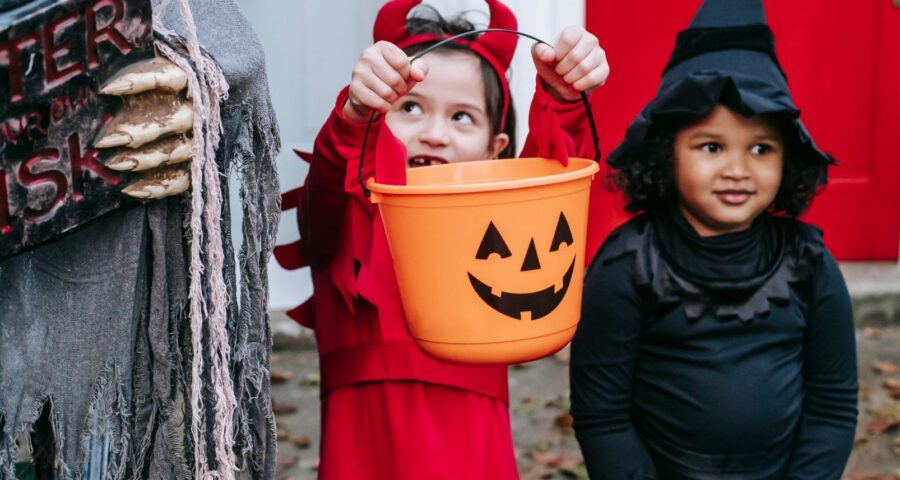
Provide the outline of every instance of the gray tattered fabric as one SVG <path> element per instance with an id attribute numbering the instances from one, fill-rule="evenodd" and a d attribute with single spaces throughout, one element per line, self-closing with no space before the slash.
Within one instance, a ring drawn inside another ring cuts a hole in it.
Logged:
<path id="1" fill-rule="evenodd" d="M 192 478 L 195 471 L 189 406 L 192 353 L 188 302 L 189 230 L 184 226 L 190 209 L 189 194 L 124 209 L 84 227 L 66 237 L 0 263 L 0 479 L 13 479 L 18 437 L 31 440 L 37 466 L 54 470 L 58 478 L 120 479 L 134 476 L 155 479 Z M 274 477 L 275 433 L 269 393 L 268 367 L 271 341 L 267 313 L 267 264 L 273 246 L 278 216 L 278 188 L 274 162 L 279 146 L 278 131 L 268 93 L 263 52 L 253 31 L 231 0 L 190 0 L 200 43 L 220 66 L 229 85 L 228 100 L 222 104 L 223 135 L 215 157 L 222 175 L 239 177 L 240 192 L 229 192 L 227 181 L 222 183 L 226 282 L 229 295 L 227 322 L 231 380 L 237 399 L 234 446 L 239 466 L 255 478 Z M 154 10 L 166 28 L 184 34 L 177 0 L 154 2 Z M 231 221 L 241 221 L 243 234 L 237 265 L 229 235 Z M 242 212 L 229 212 L 228 197 L 240 194 Z M 202 398 L 211 399 L 210 388 L 202 388 Z M 240 285 L 235 273 L 240 268 Z"/>

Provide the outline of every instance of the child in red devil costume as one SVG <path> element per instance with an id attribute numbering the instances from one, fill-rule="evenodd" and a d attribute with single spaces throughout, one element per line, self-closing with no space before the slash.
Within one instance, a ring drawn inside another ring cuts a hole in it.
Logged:
<path id="1" fill-rule="evenodd" d="M 518 479 L 510 431 L 506 366 L 469 367 L 442 363 L 420 353 L 407 332 L 392 264 L 379 211 L 364 195 L 356 179 L 363 139 L 372 110 L 377 112 L 365 151 L 364 178 L 374 175 L 381 183 L 402 183 L 407 167 L 514 155 L 515 122 L 506 75 L 518 37 L 494 32 L 449 44 L 412 63 L 408 56 L 460 31 L 473 30 L 463 19 L 448 23 L 432 9 L 417 10 L 408 21 L 406 16 L 422 0 L 393 0 L 381 9 L 374 28 L 375 44 L 364 51 L 353 73 L 351 84 L 339 94 L 333 112 L 317 137 L 300 213 L 303 251 L 311 266 L 315 295 L 299 315 L 315 330 L 322 370 L 322 434 L 320 479 Z M 540 76 L 530 115 L 531 138 L 525 142 L 524 156 L 592 156 L 592 143 L 579 93 L 601 86 L 608 74 L 608 65 L 595 37 L 579 27 L 571 27 L 562 33 L 555 47 L 538 44 L 531 50 Z M 492 28 L 516 29 L 516 18 L 502 3 L 488 0 Z"/>

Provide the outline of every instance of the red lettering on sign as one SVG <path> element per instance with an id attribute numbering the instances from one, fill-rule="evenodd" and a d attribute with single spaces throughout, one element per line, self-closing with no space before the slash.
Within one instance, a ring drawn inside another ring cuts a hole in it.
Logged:
<path id="1" fill-rule="evenodd" d="M 63 83 L 67 80 L 84 72 L 88 68 L 96 68 L 100 65 L 98 47 L 102 42 L 110 43 L 123 54 L 129 54 L 133 48 L 128 39 L 118 28 L 123 22 L 125 11 L 123 0 L 96 0 L 82 12 L 78 11 L 70 12 L 45 24 L 38 28 L 39 32 L 32 32 L 0 43 L 0 62 L 4 62 L 7 67 L 9 79 L 9 99 L 13 104 L 23 101 L 25 84 L 23 69 L 31 71 L 33 55 L 23 62 L 23 51 L 40 40 L 43 51 L 43 80 L 48 89 Z M 63 35 L 79 22 L 84 22 L 84 38 L 78 38 L 78 42 L 84 42 L 86 58 L 69 58 L 65 64 L 61 64 L 62 58 L 72 52 L 74 38 L 57 42 L 58 37 Z"/>
<path id="2" fill-rule="evenodd" d="M 0 137 L 5 141 L 1 143 L 9 142 L 14 145 L 16 145 L 21 134 L 25 126 L 22 118 L 7 119 L 3 124 L 3 137 Z"/>
<path id="3" fill-rule="evenodd" d="M 8 196 L 7 173 L 5 170 L 0 170 L 0 235 L 7 235 L 13 232 L 9 220 L 9 205 Z"/>
<path id="4" fill-rule="evenodd" d="M 52 88 L 85 71 L 85 68 L 82 61 L 71 61 L 64 66 L 59 64 L 59 58 L 64 56 L 71 51 L 72 44 L 70 40 L 56 43 L 56 39 L 59 34 L 78 22 L 79 12 L 70 12 L 70 13 L 52 21 L 42 27 L 43 48 L 44 52 L 45 81 L 48 88 Z"/>
<path id="5" fill-rule="evenodd" d="M 33 169 L 44 161 L 58 162 L 60 158 L 59 152 L 53 147 L 36 151 L 25 161 L 20 166 L 18 174 L 19 182 L 25 187 L 35 187 L 45 184 L 53 184 L 55 188 L 55 196 L 49 204 L 43 208 L 33 208 L 27 205 L 23 213 L 23 218 L 30 221 L 41 221 L 44 216 L 63 203 L 67 194 L 68 184 L 66 176 L 58 170 L 49 170 L 38 173 L 33 173 Z"/>
<path id="6" fill-rule="evenodd" d="M 55 124 L 59 123 L 67 117 L 66 98 L 55 98 L 51 103 L 50 108 L 50 112 L 51 122 Z"/>
<path id="7" fill-rule="evenodd" d="M 10 98 L 13 103 L 19 102 L 24 98 L 23 93 L 23 78 L 21 53 L 30 45 L 37 42 L 37 34 L 33 33 L 27 35 L 15 38 L 7 42 L 0 44 L 0 51 L 6 54 L 8 70 L 10 94 Z"/>
<path id="8" fill-rule="evenodd" d="M 83 200 L 84 190 L 83 172 L 90 172 L 96 177 L 111 185 L 118 185 L 121 181 L 120 177 L 114 174 L 98 161 L 99 152 L 95 149 L 88 149 L 82 155 L 79 135 L 76 133 L 69 136 L 68 141 L 69 156 L 71 164 L 73 191 L 73 200 L 78 201 Z"/>
<path id="9" fill-rule="evenodd" d="M 35 131 L 42 136 L 47 136 L 47 130 L 43 123 L 43 117 L 39 111 L 33 111 L 26 114 L 24 118 L 29 139 L 33 140 L 38 137 L 36 136 Z"/>
<path id="10" fill-rule="evenodd" d="M 98 0 L 91 7 L 86 9 L 85 14 L 86 45 L 89 67 L 96 68 L 99 64 L 98 45 L 102 42 L 108 42 L 112 44 L 123 54 L 128 54 L 132 48 L 125 36 L 115 26 L 123 19 L 124 7 L 122 0 Z M 97 25 L 97 14 L 105 8 L 112 8 L 112 18 L 106 25 L 101 28 Z"/>
<path id="11" fill-rule="evenodd" d="M 34 110 L 13 118 L 9 118 L 0 123 L 0 149 L 8 143 L 15 146 L 24 136 L 30 141 L 47 136 L 47 126 L 44 122 L 44 118 L 40 111 Z"/>

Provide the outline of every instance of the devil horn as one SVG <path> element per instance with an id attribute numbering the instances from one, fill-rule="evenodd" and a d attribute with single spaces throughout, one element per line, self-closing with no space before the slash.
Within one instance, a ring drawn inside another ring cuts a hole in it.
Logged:
<path id="1" fill-rule="evenodd" d="M 510 65 L 515 49 L 517 41 L 517 37 L 513 35 L 498 33 L 486 33 L 480 37 L 474 42 L 480 45 L 487 50 L 506 68 Z M 502 29 L 517 30 L 517 21 L 515 16 L 510 9 L 498 0 L 485 0 L 489 7 L 490 21 L 489 28 L 494 29 Z"/>
<path id="2" fill-rule="evenodd" d="M 384 40 L 393 43 L 397 43 L 407 37 L 406 25 L 408 13 L 423 0 L 393 0 L 386 3 L 380 10 L 377 16 L 374 26 L 373 37 L 375 42 Z"/>

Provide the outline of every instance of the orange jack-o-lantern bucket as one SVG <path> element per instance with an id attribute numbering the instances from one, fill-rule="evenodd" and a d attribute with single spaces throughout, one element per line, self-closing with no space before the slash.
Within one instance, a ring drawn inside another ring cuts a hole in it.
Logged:
<path id="1" fill-rule="evenodd" d="M 599 168 L 596 161 L 570 157 L 566 166 L 555 159 L 522 158 L 467 162 L 407 169 L 405 185 L 381 184 L 371 179 L 363 188 L 379 206 L 395 268 L 408 329 L 418 346 L 433 357 L 454 362 L 481 364 L 512 364 L 536 359 L 559 350 L 572 338 L 580 317 L 590 184 Z M 596 130 L 586 95 L 581 96 L 591 124 L 598 161 L 600 156 Z M 438 46 L 420 52 L 417 58 Z M 362 185 L 362 163 L 360 159 L 360 181 Z M 460 35 L 479 34 L 485 30 Z"/>
<path id="2" fill-rule="evenodd" d="M 572 337 L 580 316 L 590 182 L 599 165 L 591 160 L 570 158 L 567 167 L 553 159 L 526 158 L 458 163 L 407 170 L 407 185 L 386 185 L 369 181 L 368 186 L 383 218 L 410 333 L 421 350 L 441 359 L 465 363 L 519 363 L 548 355 L 563 347 Z"/>

